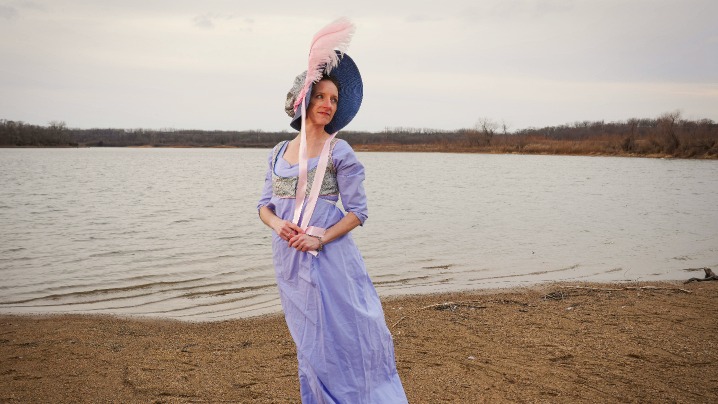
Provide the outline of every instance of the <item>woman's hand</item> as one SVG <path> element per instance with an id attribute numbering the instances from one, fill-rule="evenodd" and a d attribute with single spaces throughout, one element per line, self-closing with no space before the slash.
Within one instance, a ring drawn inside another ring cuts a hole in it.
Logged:
<path id="1" fill-rule="evenodd" d="M 322 244 L 318 238 L 303 233 L 297 234 L 290 238 L 289 242 L 289 246 L 303 252 L 318 250 L 322 245 Z"/>
<path id="2" fill-rule="evenodd" d="M 289 241 L 294 236 L 298 235 L 303 234 L 302 229 L 298 226 L 290 221 L 284 220 L 279 220 L 273 229 L 282 239 Z"/>

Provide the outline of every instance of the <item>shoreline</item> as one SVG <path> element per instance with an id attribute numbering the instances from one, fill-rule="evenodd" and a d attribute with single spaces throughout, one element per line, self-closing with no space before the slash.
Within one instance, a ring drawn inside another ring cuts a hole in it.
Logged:
<path id="1" fill-rule="evenodd" d="M 552 283 L 508 290 L 492 289 L 422 295 L 404 295 L 382 298 L 386 322 L 394 338 L 397 367 L 410 402 L 584 401 L 711 402 L 718 400 L 718 354 L 713 341 L 718 321 L 712 310 L 718 296 L 718 282 L 655 282 L 647 283 Z M 213 322 L 185 322 L 174 320 L 103 315 L 0 315 L 0 402 L 96 402 L 101 401 L 158 402 L 299 402 L 295 349 L 280 313 L 242 319 Z"/>
<path id="2" fill-rule="evenodd" d="M 414 144 L 357 144 L 352 146 L 356 152 L 389 152 L 412 153 L 430 153 L 504 155 L 549 156 L 569 156 L 602 157 L 637 158 L 660 159 L 699 160 L 718 160 L 718 155 L 698 155 L 687 157 L 664 153 L 642 153 L 615 151 L 606 152 L 598 150 L 584 151 L 560 151 L 554 152 L 542 150 L 538 151 L 508 151 L 496 149 L 479 149 L 463 146 L 427 144 L 418 143 Z M 12 146 L 4 145 L 0 148 L 11 149 L 41 149 L 45 148 L 60 149 L 77 149 L 96 148 L 100 149 L 115 148 L 140 149 L 225 149 L 270 149 L 274 146 L 261 145 L 253 146 L 214 145 L 146 145 L 108 146 L 82 145 L 76 146 Z"/>

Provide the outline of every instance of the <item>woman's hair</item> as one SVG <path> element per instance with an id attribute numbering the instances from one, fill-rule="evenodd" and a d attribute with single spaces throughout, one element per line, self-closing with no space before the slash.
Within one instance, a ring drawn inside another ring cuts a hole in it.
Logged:
<path id="1" fill-rule="evenodd" d="M 331 81 L 336 87 L 339 94 L 340 91 L 340 86 L 338 80 L 334 77 L 323 74 L 320 80 L 320 81 L 324 80 L 328 80 Z"/>

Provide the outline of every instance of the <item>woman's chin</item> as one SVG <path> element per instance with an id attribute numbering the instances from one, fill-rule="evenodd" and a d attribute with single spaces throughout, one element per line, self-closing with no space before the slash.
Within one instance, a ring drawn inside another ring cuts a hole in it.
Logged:
<path id="1" fill-rule="evenodd" d="M 331 119 L 323 118 L 321 119 L 316 119 L 310 120 L 310 122 L 311 124 L 323 127 L 327 125 L 331 122 Z"/>

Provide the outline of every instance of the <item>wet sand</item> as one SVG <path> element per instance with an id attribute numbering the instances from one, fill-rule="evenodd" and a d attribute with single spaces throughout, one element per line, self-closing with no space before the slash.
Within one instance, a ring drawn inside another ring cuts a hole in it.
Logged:
<path id="1" fill-rule="evenodd" d="M 718 351 L 716 347 L 718 282 L 627 284 L 554 284 L 509 291 L 481 291 L 383 299 L 387 323 L 394 337 L 398 369 L 410 402 L 677 402 L 708 403 L 718 401 Z M 199 323 L 82 315 L 26 316 L 1 315 L 0 320 L 0 402 L 299 402 L 295 349 L 281 315 L 211 323 Z"/>

